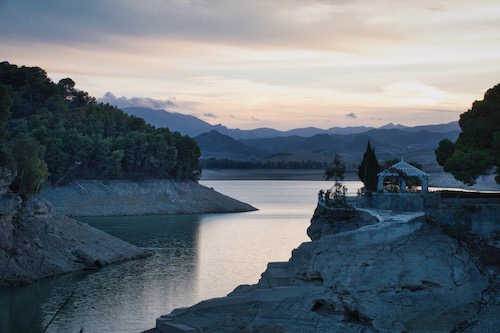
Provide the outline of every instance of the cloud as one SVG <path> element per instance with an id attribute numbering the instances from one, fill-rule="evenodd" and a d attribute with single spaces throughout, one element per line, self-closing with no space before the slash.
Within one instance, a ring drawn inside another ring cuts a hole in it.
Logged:
<path id="1" fill-rule="evenodd" d="M 56 0 L 0 0 L 0 42 L 3 59 L 19 65 L 38 66 L 46 70 L 52 81 L 71 76 L 79 88 L 94 96 L 104 96 L 98 100 L 123 107 L 138 106 L 160 109 L 173 108 L 178 112 L 213 118 L 230 126 L 271 126 L 285 128 L 307 125 L 322 126 L 326 118 L 347 125 L 375 116 L 397 116 L 397 111 L 403 112 L 416 123 L 452 121 L 488 88 L 498 83 L 500 54 L 498 39 L 500 28 L 498 0 L 482 0 L 480 7 L 475 0 L 441 0 L 437 8 L 434 0 L 405 1 L 385 0 L 283 0 L 279 1 L 257 0 L 248 1 L 220 0 L 94 0 L 78 1 Z M 145 96 L 152 97 L 117 97 L 106 92 L 111 90 L 118 96 Z"/>
<path id="2" fill-rule="evenodd" d="M 223 0 L 171 0 L 167 1 L 147 0 L 138 1 L 128 0 L 94 0 L 78 1 L 56 0 L 3 0 L 0 15 L 0 30 L 4 39 L 8 36 L 17 41 L 56 43 L 65 43 L 69 45 L 108 45 L 124 44 L 133 49 L 137 40 L 154 40 L 163 45 L 167 42 L 184 41 L 220 44 L 243 45 L 250 48 L 267 48 L 324 49 L 337 51 L 374 52 L 394 43 L 410 45 L 423 40 L 434 39 L 442 44 L 455 41 L 463 34 L 467 42 L 479 31 L 470 27 L 480 27 L 481 34 L 488 34 L 496 38 L 499 24 L 496 14 L 499 8 L 496 0 L 483 0 L 480 7 L 475 0 L 441 0 L 438 12 L 433 8 L 435 1 L 425 0 L 414 2 L 379 0 L 369 2 L 358 0 L 297 0 L 275 1 L 259 0 L 245 1 Z M 123 43 L 124 36 L 127 42 Z"/>
<path id="3" fill-rule="evenodd" d="M 155 109 L 165 109 L 177 107 L 175 103 L 169 100 L 162 100 L 150 98 L 136 97 L 129 98 L 123 97 L 117 97 L 113 94 L 111 92 L 107 92 L 103 97 L 97 99 L 98 102 L 104 103 L 108 103 L 115 106 L 119 108 L 130 107 L 141 107 Z"/>
<path id="4" fill-rule="evenodd" d="M 420 82 L 406 81 L 401 82 L 396 82 L 382 87 L 382 96 L 395 105 L 432 105 L 437 104 L 446 99 L 452 97 L 448 93 L 438 88 Z"/>
<path id="5" fill-rule="evenodd" d="M 217 115 L 216 115 L 212 113 L 203 113 L 203 116 L 207 118 L 211 118 L 214 119 L 218 118 Z"/>
<path id="6" fill-rule="evenodd" d="M 409 11 L 422 11 L 422 8 L 405 7 L 401 4 L 390 2 L 391 12 L 387 11 L 388 4 L 384 1 L 375 1 L 368 4 L 360 1 L 324 0 L 301 1 L 297 0 L 277 1 L 256 0 L 250 1 L 215 0 L 179 1 L 172 0 L 168 1 L 145 0 L 141 1 L 119 0 L 94 0 L 78 1 L 56 0 L 34 0 L 16 1 L 6 1 L 4 14 L 0 13 L 0 28 L 2 34 L 39 41 L 96 44 L 112 44 L 122 36 L 139 39 L 178 40 L 203 41 L 274 48 L 289 46 L 297 48 L 310 47 L 343 50 L 361 47 L 357 42 L 364 41 L 372 45 L 377 45 L 377 40 L 394 40 L 413 39 L 412 34 L 403 34 L 397 29 L 393 29 L 387 13 Z"/>

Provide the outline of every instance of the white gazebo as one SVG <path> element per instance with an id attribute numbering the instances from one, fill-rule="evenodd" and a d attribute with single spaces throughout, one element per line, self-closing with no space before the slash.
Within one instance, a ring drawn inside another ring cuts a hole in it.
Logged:
<path id="1" fill-rule="evenodd" d="M 377 190 L 383 190 L 383 184 L 386 177 L 398 177 L 399 192 L 406 192 L 406 181 L 407 177 L 417 177 L 421 180 L 422 186 L 422 192 L 428 192 L 428 181 L 429 175 L 423 171 L 405 162 L 401 158 L 401 161 L 378 173 L 378 181 Z"/>

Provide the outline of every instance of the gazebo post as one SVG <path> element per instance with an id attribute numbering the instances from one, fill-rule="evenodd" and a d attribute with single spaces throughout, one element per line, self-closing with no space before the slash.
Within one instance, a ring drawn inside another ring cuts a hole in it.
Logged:
<path id="1" fill-rule="evenodd" d="M 427 193 L 428 191 L 428 177 L 421 177 L 422 183 L 422 192 L 423 192 Z"/>
<path id="2" fill-rule="evenodd" d="M 381 175 L 378 176 L 377 190 L 383 190 L 383 181 L 385 177 Z"/>

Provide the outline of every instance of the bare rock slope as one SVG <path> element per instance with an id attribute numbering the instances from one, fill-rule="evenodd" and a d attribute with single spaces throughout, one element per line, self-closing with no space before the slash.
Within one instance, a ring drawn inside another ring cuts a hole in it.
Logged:
<path id="1" fill-rule="evenodd" d="M 167 332 L 170 327 L 200 328 L 205 332 L 360 332 L 450 332 L 469 320 L 476 314 L 485 298 L 488 280 L 463 246 L 458 241 L 447 236 L 437 229 L 426 224 L 421 214 L 375 214 L 379 220 L 377 224 L 367 219 L 355 229 L 341 227 L 337 231 L 330 224 L 320 238 L 303 244 L 293 252 L 290 261 L 281 263 L 270 263 L 258 284 L 250 286 L 241 286 L 226 297 L 205 301 L 186 309 L 180 309 L 157 320 L 157 331 Z M 330 223 L 323 217 L 324 223 Z"/>
<path id="2" fill-rule="evenodd" d="M 32 197 L 24 201 L 18 196 L 6 192 L 1 199 L 0 226 L 2 234 L 0 238 L 0 286 L 16 285 L 29 283 L 34 280 L 55 275 L 79 270 L 100 268 L 104 265 L 149 255 L 148 252 L 83 223 L 79 222 L 53 210 L 52 205 L 45 200 L 36 197 Z"/>
<path id="3" fill-rule="evenodd" d="M 51 202 L 56 210 L 71 216 L 105 216 L 138 215 L 181 214 L 217 213 L 252 211 L 256 209 L 247 204 L 226 196 L 193 181 L 155 180 L 148 180 L 144 181 L 76 181 L 66 186 L 58 187 L 48 187 L 42 191 L 41 196 Z"/>
<path id="4" fill-rule="evenodd" d="M 24 200 L 18 195 L 9 192 L 9 185 L 16 176 L 3 167 L 0 171 L 0 287 L 29 283 L 34 280 L 55 275 L 85 269 L 96 269 L 104 265 L 149 255 L 147 251 L 127 243 L 104 232 L 72 219 L 65 215 L 83 216 L 130 215 L 197 213 L 250 211 L 256 208 L 218 193 L 195 182 L 163 181 L 146 181 L 142 182 L 122 181 L 85 181 L 77 182 L 65 187 L 49 188 L 43 191 L 41 197 L 33 196 Z"/>

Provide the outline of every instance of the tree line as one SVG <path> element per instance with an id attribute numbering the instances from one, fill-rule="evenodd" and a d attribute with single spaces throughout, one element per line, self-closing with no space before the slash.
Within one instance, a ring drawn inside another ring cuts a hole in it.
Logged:
<path id="1" fill-rule="evenodd" d="M 193 139 L 165 128 L 156 128 L 146 123 L 143 119 L 128 115 L 111 105 L 99 103 L 87 93 L 75 88 L 75 82 L 68 78 L 60 80 L 57 84 L 51 81 L 43 69 L 36 67 L 20 67 L 6 63 L 0 63 L 0 165 L 17 171 L 17 177 L 13 184 L 14 190 L 23 193 L 35 193 L 47 178 L 53 185 L 59 185 L 74 179 L 143 179 L 147 178 L 164 179 L 198 179 L 201 171 L 199 164 L 200 149 Z"/>
<path id="2" fill-rule="evenodd" d="M 328 162 L 322 161 L 307 160 L 299 161 L 254 161 L 247 161 L 227 159 L 221 159 L 209 158 L 207 159 L 201 159 L 200 164 L 202 168 L 211 169 L 323 169 L 328 166 Z"/>

